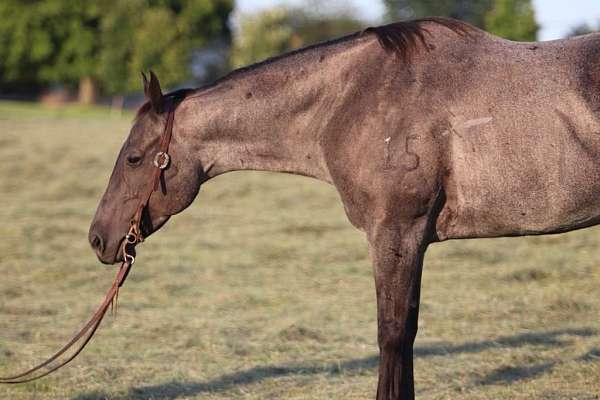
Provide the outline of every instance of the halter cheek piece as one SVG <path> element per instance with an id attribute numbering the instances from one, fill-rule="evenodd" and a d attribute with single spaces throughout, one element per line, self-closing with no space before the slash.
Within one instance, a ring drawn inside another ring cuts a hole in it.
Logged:
<path id="1" fill-rule="evenodd" d="M 116 310 L 119 289 L 125 281 L 131 268 L 135 261 L 134 249 L 137 244 L 144 240 L 140 228 L 143 212 L 148 205 L 152 193 L 157 190 L 163 172 L 169 165 L 171 160 L 168 151 L 171 139 L 174 119 L 175 103 L 169 101 L 167 119 L 160 142 L 158 151 L 153 160 L 154 169 L 149 184 L 144 192 L 139 205 L 130 223 L 130 227 L 123 240 L 122 251 L 123 260 L 115 279 L 103 302 L 91 318 L 78 333 L 74 335 L 72 339 L 58 351 L 45 361 L 20 374 L 7 377 L 0 377 L 0 384 L 15 384 L 33 381 L 48 375 L 69 363 L 86 347 L 96 331 L 109 308 Z M 72 355 L 65 360 L 55 365 L 50 365 L 83 338 L 82 342 Z M 38 371 L 47 366 L 47 370 L 32 376 L 34 372 Z"/>
<path id="2" fill-rule="evenodd" d="M 156 191 L 160 182 L 162 172 L 169 166 L 171 159 L 168 153 L 168 149 L 171 141 L 174 118 L 174 106 L 170 105 L 164 130 L 160 142 L 158 151 L 153 160 L 154 169 L 151 180 L 151 184 L 147 188 L 137 209 L 130 223 L 130 228 L 123 242 L 122 253 L 124 264 L 128 263 L 131 267 L 135 261 L 135 257 L 132 253 L 135 246 L 143 241 L 140 227 L 142 220 L 143 211 L 148 205 L 152 193 Z"/>

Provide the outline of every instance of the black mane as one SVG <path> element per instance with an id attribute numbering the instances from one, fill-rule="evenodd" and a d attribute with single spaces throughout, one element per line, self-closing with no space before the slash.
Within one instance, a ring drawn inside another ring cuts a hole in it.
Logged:
<path id="1" fill-rule="evenodd" d="M 421 25 L 427 22 L 435 23 L 445 27 L 461 36 L 469 35 L 480 30 L 465 22 L 448 18 L 438 17 L 428 17 L 408 21 L 404 21 L 376 27 L 367 28 L 362 32 L 375 34 L 380 44 L 385 50 L 398 55 L 405 61 L 409 61 L 412 54 L 419 49 L 419 43 L 427 50 L 427 45 L 425 35 L 430 32 Z"/>

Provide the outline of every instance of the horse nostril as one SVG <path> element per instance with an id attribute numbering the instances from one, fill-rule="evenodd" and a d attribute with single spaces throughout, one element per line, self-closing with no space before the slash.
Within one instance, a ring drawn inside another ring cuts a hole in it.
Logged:
<path id="1" fill-rule="evenodd" d="M 92 234 L 90 240 L 91 245 L 93 249 L 97 250 L 100 254 L 104 252 L 104 242 L 100 236 L 96 234 Z"/>

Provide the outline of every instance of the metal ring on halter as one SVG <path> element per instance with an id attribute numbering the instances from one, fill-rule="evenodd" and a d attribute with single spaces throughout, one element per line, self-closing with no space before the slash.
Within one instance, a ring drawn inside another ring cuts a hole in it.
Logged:
<path id="1" fill-rule="evenodd" d="M 124 255 L 125 261 L 130 264 L 128 265 L 133 265 L 135 262 L 135 257 L 125 252 Z"/>
<path id="2" fill-rule="evenodd" d="M 135 233 L 131 232 L 125 236 L 125 240 L 127 244 L 136 244 L 138 241 L 138 237 Z"/>
<path id="3" fill-rule="evenodd" d="M 133 265 L 135 262 L 135 257 L 127 252 L 127 243 L 124 243 L 122 247 L 123 261 L 127 263 L 129 263 L 129 265 Z"/>
<path id="4" fill-rule="evenodd" d="M 167 168 L 170 162 L 170 155 L 165 152 L 160 151 L 156 154 L 153 162 L 154 166 L 162 170 L 163 169 Z"/>

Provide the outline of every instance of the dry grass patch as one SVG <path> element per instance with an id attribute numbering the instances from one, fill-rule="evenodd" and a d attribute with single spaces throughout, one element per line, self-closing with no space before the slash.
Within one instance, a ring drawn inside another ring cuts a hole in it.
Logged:
<path id="1" fill-rule="evenodd" d="M 122 292 L 118 319 L 108 318 L 90 347 L 68 368 L 38 383 L 0 388 L 0 398 L 20 400 L 265 399 L 361 399 L 374 397 L 377 359 L 374 289 L 364 236 L 349 226 L 333 187 L 301 177 L 249 172 L 228 174 L 206 184 L 194 205 L 139 248 L 139 260 Z M 449 242 L 432 246 L 426 258 L 421 325 L 416 351 L 416 376 L 419 399 L 561 399 L 596 400 L 600 391 L 600 299 L 599 230 L 595 228 L 558 236 Z M 0 191 L 0 277 L 0 376 L 26 366 L 53 351 L 88 317 L 113 279 L 114 271 L 98 264 L 86 241 L 87 230 L 132 116 L 112 116 L 103 109 L 45 109 L 35 105 L 0 103 Z"/>

